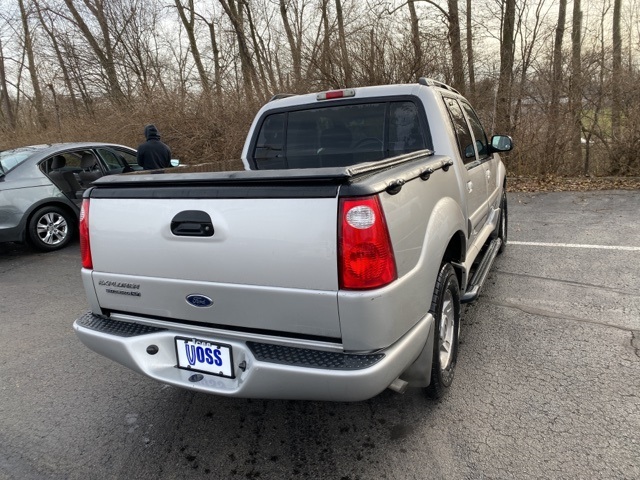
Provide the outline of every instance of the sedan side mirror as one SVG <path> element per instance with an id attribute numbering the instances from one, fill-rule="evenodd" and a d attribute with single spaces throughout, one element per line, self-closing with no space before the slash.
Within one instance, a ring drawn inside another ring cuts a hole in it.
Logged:
<path id="1" fill-rule="evenodd" d="M 514 145 L 511 137 L 504 135 L 494 135 L 491 140 L 491 148 L 492 152 L 506 152 L 512 150 Z"/>

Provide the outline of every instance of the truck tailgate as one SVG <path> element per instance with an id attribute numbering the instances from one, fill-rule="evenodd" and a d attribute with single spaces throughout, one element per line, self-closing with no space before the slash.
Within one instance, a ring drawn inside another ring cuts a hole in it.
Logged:
<path id="1" fill-rule="evenodd" d="M 193 199 L 147 198 L 130 199 L 94 198 L 90 200 L 90 239 L 93 264 L 93 283 L 101 309 L 223 326 L 258 329 L 267 331 L 340 338 L 337 298 L 338 285 L 336 239 L 337 197 L 327 198 L 200 198 L 195 204 Z M 214 232 L 212 236 L 182 236 L 172 233 L 172 221 L 181 212 L 195 210 L 193 206 L 210 217 Z"/>

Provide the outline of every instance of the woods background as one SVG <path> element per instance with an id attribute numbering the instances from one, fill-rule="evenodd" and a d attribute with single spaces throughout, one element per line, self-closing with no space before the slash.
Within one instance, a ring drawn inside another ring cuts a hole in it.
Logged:
<path id="1" fill-rule="evenodd" d="M 512 134 L 517 146 L 505 159 L 512 175 L 640 175 L 640 106 L 639 95 L 640 0 L 541 0 L 411 0 L 407 2 L 378 0 L 0 0 L 0 149 L 40 143 L 88 140 L 111 141 L 135 147 L 143 141 L 143 125 L 155 122 L 176 157 L 189 164 L 216 160 L 222 169 L 240 169 L 239 153 L 254 114 L 275 92 L 302 93 L 351 86 L 414 82 L 422 75 L 452 84 L 474 104 L 488 133 Z"/>

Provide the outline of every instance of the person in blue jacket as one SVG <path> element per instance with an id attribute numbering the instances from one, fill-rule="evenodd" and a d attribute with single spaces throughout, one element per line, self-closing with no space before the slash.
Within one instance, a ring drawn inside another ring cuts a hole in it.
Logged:
<path id="1" fill-rule="evenodd" d="M 172 156 L 170 148 L 160 140 L 160 134 L 155 125 L 150 124 L 145 126 L 144 133 L 147 141 L 139 145 L 137 152 L 137 163 L 145 170 L 151 170 L 171 167 L 171 158 Z"/>

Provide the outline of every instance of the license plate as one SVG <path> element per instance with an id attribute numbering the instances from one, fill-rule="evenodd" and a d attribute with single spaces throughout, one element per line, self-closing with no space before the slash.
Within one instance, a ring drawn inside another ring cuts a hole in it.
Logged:
<path id="1" fill-rule="evenodd" d="M 180 337 L 175 337 L 178 368 L 210 374 L 223 377 L 234 378 L 232 353 L 231 346 L 210 341 L 192 338 Z"/>

